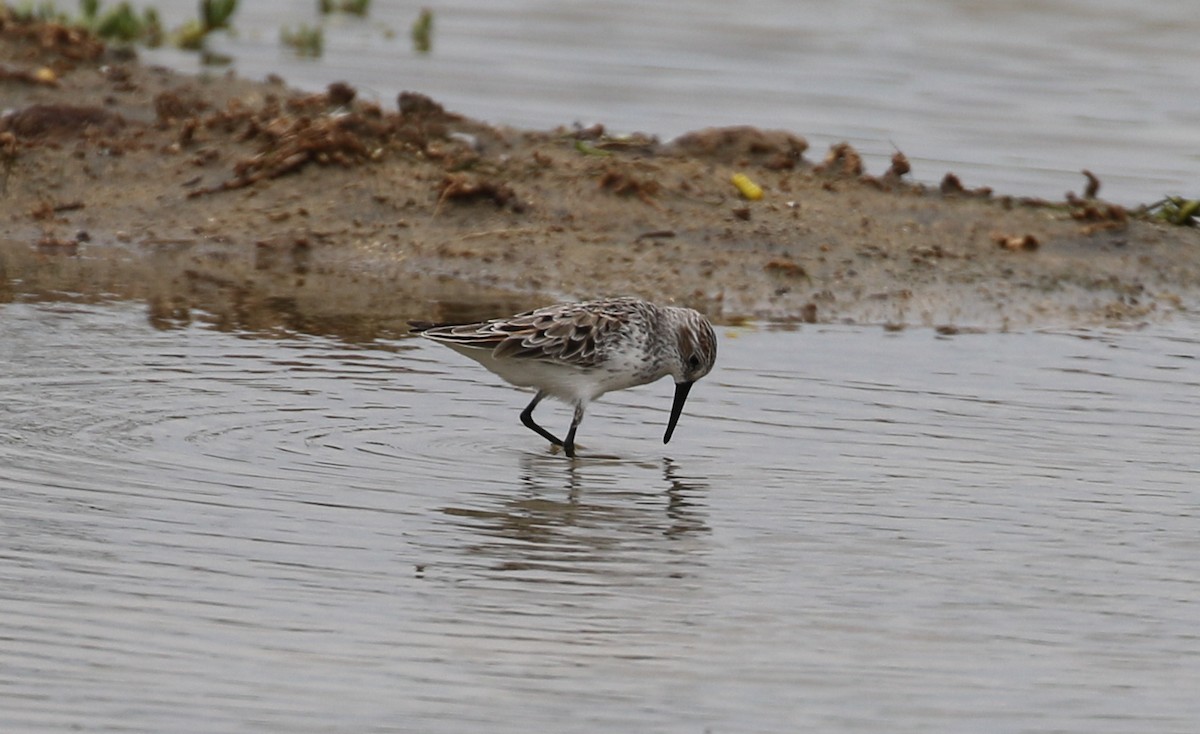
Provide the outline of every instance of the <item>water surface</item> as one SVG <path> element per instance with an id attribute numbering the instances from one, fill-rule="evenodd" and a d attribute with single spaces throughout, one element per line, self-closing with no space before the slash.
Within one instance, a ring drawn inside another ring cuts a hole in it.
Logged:
<path id="1" fill-rule="evenodd" d="M 155 329 L 144 305 L 52 302 L 0 305 L 0 729 L 8 731 L 388 731 L 923 732 L 940 731 L 1193 732 L 1199 723 L 1200 641 L 1194 619 L 1200 595 L 1200 472 L 1194 450 L 1200 424 L 1200 323 L 1186 320 L 1141 331 L 1007 334 L 939 338 L 925 329 L 886 334 L 876 328 L 722 329 L 719 368 L 697 386 L 671 446 L 660 444 L 672 387 L 665 382 L 610 396 L 593 406 L 581 429 L 579 462 L 554 454 L 516 419 L 527 398 L 453 352 L 418 339 L 352 345 L 330 337 L 219 331 L 198 323 Z M 554 431 L 569 423 L 569 411 L 547 403 L 538 413 Z"/>

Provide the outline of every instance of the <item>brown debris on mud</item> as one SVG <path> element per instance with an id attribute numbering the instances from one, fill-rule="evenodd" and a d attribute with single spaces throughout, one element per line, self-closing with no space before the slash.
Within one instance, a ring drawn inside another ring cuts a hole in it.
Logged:
<path id="1" fill-rule="evenodd" d="M 1054 202 L 995 197 L 985 188 L 969 189 L 950 173 L 934 188 L 910 182 L 913 166 L 898 150 L 889 169 L 872 176 L 853 147 L 839 143 L 816 165 L 805 158 L 809 145 L 799 134 L 742 127 L 699 130 L 664 144 L 645 136 L 609 136 L 602 127 L 534 132 L 494 127 L 456 115 L 422 94 L 404 92 L 390 111 L 341 82 L 316 95 L 227 76 L 189 78 L 114 55 L 78 31 L 0 19 L 0 86 L 8 113 L 0 117 L 0 255 L 8 300 L 21 297 L 11 282 L 48 284 L 51 272 L 70 272 L 78 289 L 92 267 L 101 291 L 151 297 L 173 314 L 199 308 L 253 321 L 241 303 L 289 303 L 307 315 L 280 317 L 280 324 L 344 322 L 351 301 L 376 323 L 399 324 L 413 315 L 444 320 L 457 301 L 532 305 L 549 300 L 628 294 L 682 302 L 732 324 L 748 318 L 990 328 L 1137 322 L 1160 317 L 1195 302 L 1200 282 L 1200 232 L 1157 224 L 1096 198 L 1101 182 L 1087 173 L 1083 197 Z M 750 199 L 730 182 L 735 173 L 763 193 Z M 383 306 L 404 310 L 384 318 Z"/>

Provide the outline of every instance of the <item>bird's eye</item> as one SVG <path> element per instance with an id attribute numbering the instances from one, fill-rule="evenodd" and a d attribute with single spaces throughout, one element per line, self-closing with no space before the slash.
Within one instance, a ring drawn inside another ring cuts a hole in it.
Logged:
<path id="1" fill-rule="evenodd" d="M 696 369 L 700 366 L 701 360 L 697 355 L 693 355 L 687 359 L 688 365 L 690 369 Z"/>

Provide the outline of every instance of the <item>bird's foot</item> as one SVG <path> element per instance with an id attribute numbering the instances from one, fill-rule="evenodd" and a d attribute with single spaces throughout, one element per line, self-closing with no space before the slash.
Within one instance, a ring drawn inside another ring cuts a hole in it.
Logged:
<path id="1" fill-rule="evenodd" d="M 550 450 L 552 454 L 557 454 L 561 451 L 569 458 L 577 458 L 577 453 L 576 449 L 582 445 L 576 444 L 551 444 Z"/>

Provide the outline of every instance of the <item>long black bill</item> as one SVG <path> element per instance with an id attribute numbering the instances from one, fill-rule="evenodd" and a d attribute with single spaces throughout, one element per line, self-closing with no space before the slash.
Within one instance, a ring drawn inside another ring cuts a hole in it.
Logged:
<path id="1" fill-rule="evenodd" d="M 690 390 L 695 382 L 682 382 L 676 384 L 674 399 L 668 425 L 663 440 L 664 444 L 668 443 L 672 436 Z"/>

